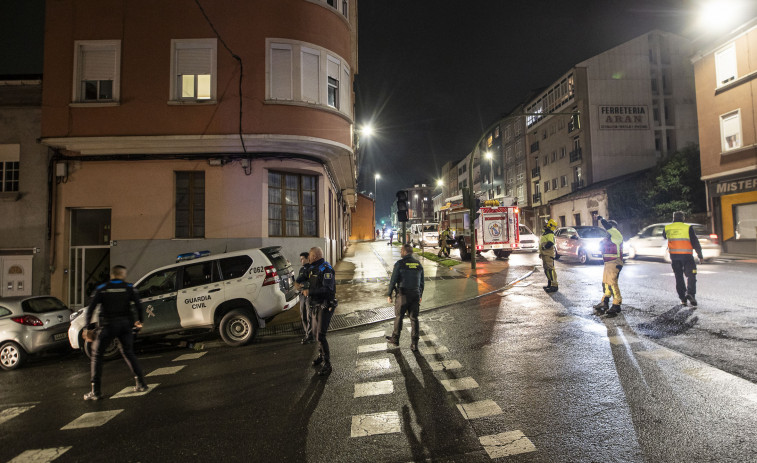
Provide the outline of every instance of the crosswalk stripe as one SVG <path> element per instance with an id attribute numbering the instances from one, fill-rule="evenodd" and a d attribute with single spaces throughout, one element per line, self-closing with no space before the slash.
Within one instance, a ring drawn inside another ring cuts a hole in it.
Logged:
<path id="1" fill-rule="evenodd" d="M 45 463 L 53 461 L 72 448 L 70 445 L 66 447 L 62 447 L 41 449 L 26 450 L 8 462 L 10 463 Z"/>
<path id="2" fill-rule="evenodd" d="M 361 345 L 357 347 L 357 354 L 364 353 L 368 353 L 372 352 L 385 351 L 388 345 L 385 341 L 384 343 L 371 344 L 365 345 Z"/>
<path id="3" fill-rule="evenodd" d="M 435 361 L 431 362 L 427 362 L 433 371 L 444 371 L 448 370 L 461 369 L 462 367 L 459 361 L 455 360 L 445 360 L 437 362 Z"/>
<path id="4" fill-rule="evenodd" d="M 370 396 L 390 394 L 394 392 L 393 382 L 390 380 L 383 380 L 385 381 L 372 382 L 355 384 L 354 398 Z"/>
<path id="5" fill-rule="evenodd" d="M 19 415 L 35 407 L 35 405 L 25 406 L 13 407 L 5 409 L 0 412 L 0 425 Z"/>
<path id="6" fill-rule="evenodd" d="M 368 339 L 385 336 L 385 330 L 375 330 L 377 331 L 373 331 L 365 333 L 360 334 L 359 337 L 360 340 Z"/>
<path id="7" fill-rule="evenodd" d="M 160 384 L 157 383 L 153 384 L 148 384 L 148 390 L 140 392 L 135 392 L 133 387 L 127 387 L 110 397 L 112 399 L 121 398 L 125 398 L 143 396 L 147 394 L 156 388 Z"/>
<path id="8" fill-rule="evenodd" d="M 83 428 L 96 427 L 103 425 L 123 411 L 123 409 L 111 410 L 106 411 L 85 413 L 68 424 L 61 428 L 61 430 L 66 430 Z"/>
<path id="9" fill-rule="evenodd" d="M 205 352 L 193 353 L 180 355 L 180 356 L 172 360 L 174 362 L 188 360 L 192 360 L 197 359 L 203 356 L 208 352 L 206 350 Z"/>
<path id="10" fill-rule="evenodd" d="M 360 437 L 381 434 L 397 433 L 401 432 L 400 418 L 398 412 L 394 411 L 352 416 L 351 433 L 351 437 Z"/>
<path id="11" fill-rule="evenodd" d="M 434 334 L 429 334 L 421 336 L 420 335 L 420 340 L 430 342 L 435 341 L 437 340 L 437 336 Z"/>
<path id="12" fill-rule="evenodd" d="M 185 367 L 185 365 L 179 365 L 181 366 L 167 367 L 159 368 L 146 375 L 148 377 L 152 376 L 167 375 L 175 374 L 176 373 Z"/>
<path id="13" fill-rule="evenodd" d="M 465 377 L 463 378 L 450 379 L 444 380 L 440 380 L 440 382 L 447 391 L 450 392 L 462 390 L 467 390 L 477 388 L 479 387 L 478 383 L 471 377 Z"/>
<path id="14" fill-rule="evenodd" d="M 517 430 L 516 431 L 506 432 L 498 434 L 480 437 L 479 440 L 482 445 L 491 459 L 499 458 L 536 451 L 536 447 L 521 431 Z"/>
<path id="15" fill-rule="evenodd" d="M 464 404 L 457 404 L 457 407 L 465 419 L 470 420 L 478 418 L 502 414 L 502 410 L 497 403 L 491 400 L 485 400 Z"/>
<path id="16" fill-rule="evenodd" d="M 387 358 L 380 359 L 361 359 L 356 362 L 356 370 L 361 371 L 377 369 L 387 369 L 391 368 L 390 360 Z"/>
<path id="17" fill-rule="evenodd" d="M 419 349 L 422 354 L 427 355 L 439 354 L 446 353 L 449 351 L 447 347 L 443 346 L 419 346 Z"/>

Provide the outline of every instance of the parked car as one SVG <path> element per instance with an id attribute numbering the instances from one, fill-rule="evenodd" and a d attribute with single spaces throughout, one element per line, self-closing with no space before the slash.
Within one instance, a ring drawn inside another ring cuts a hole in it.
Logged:
<path id="1" fill-rule="evenodd" d="M 525 252 L 538 252 L 539 248 L 540 237 L 535 235 L 526 225 L 519 225 L 520 245 L 518 251 Z"/>
<path id="2" fill-rule="evenodd" d="M 410 228 L 410 239 L 412 246 L 419 247 L 422 245 L 426 247 L 439 247 L 438 238 L 438 225 L 435 223 L 427 223 L 423 224 L 417 223 L 419 224 L 412 224 Z"/>
<path id="3" fill-rule="evenodd" d="M 628 240 L 627 246 L 629 254 L 629 258 L 644 257 L 663 258 L 666 262 L 670 262 L 670 256 L 667 247 L 667 241 L 663 236 L 663 232 L 667 223 L 658 223 L 647 226 L 636 235 Z M 719 257 L 721 253 L 721 248 L 717 235 L 709 233 L 704 225 L 691 223 L 692 226 L 702 248 L 703 256 L 705 260 Z"/>
<path id="4" fill-rule="evenodd" d="M 258 329 L 275 316 L 297 305 L 300 296 L 294 288 L 294 275 L 291 264 L 280 252 L 281 247 L 265 247 L 210 256 L 202 253 L 180 255 L 176 264 L 154 270 L 137 281 L 134 286 L 138 293 L 144 312 L 140 338 L 161 337 L 171 334 L 188 334 L 197 330 L 218 330 L 224 342 L 232 346 L 246 345 L 254 339 Z M 83 341 L 82 331 L 85 327 L 84 308 L 71 315 L 71 324 L 68 335 L 71 346 L 90 355 L 90 343 Z M 115 342 L 107 348 L 106 357 L 116 356 L 119 348 Z"/>
<path id="5" fill-rule="evenodd" d="M 72 312 L 62 301 L 52 296 L 37 296 L 35 297 L 14 297 L 0 300 L 0 367 L 4 370 L 13 370 L 21 366 L 26 360 L 28 355 L 43 351 L 67 346 L 67 333 L 70 324 L 69 320 Z"/>
<path id="6" fill-rule="evenodd" d="M 582 264 L 597 260 L 602 261 L 603 257 L 600 246 L 600 242 L 609 234 L 602 228 L 594 226 L 577 226 L 573 227 L 562 227 L 555 230 L 556 260 L 564 256 L 576 259 Z M 624 244 L 623 256 L 627 258 L 628 252 Z"/>

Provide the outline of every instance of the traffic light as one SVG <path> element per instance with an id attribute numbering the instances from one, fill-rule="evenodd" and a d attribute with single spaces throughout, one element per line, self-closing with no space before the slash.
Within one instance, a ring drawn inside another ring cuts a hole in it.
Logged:
<path id="1" fill-rule="evenodd" d="M 396 192 L 397 204 L 397 218 L 398 222 L 408 222 L 408 195 L 405 190 L 401 190 Z"/>

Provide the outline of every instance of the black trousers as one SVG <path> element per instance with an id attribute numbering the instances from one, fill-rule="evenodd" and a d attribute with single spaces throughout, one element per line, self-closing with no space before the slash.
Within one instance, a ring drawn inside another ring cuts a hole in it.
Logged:
<path id="1" fill-rule="evenodd" d="M 319 349 L 319 354 L 323 359 L 325 363 L 330 363 L 330 352 L 328 342 L 326 337 L 331 318 L 332 318 L 334 311 L 333 309 L 329 310 L 324 304 L 314 303 L 310 300 L 310 309 L 312 310 L 315 323 L 315 334 Z"/>
<path id="2" fill-rule="evenodd" d="M 676 284 L 676 290 L 680 299 L 685 301 L 687 293 L 694 297 L 696 293 L 696 281 L 697 267 L 693 255 L 683 255 L 685 256 L 672 257 L 671 264 L 675 276 Z M 685 275 L 686 281 L 683 280 Z"/>
<path id="3" fill-rule="evenodd" d="M 411 325 L 411 339 L 416 342 L 419 337 L 419 323 L 418 319 L 420 300 L 420 294 L 418 290 L 401 290 L 395 300 L 395 317 L 393 335 L 397 340 L 400 337 L 403 324 L 403 318 L 407 312 Z"/>
<path id="4" fill-rule="evenodd" d="M 102 374 L 102 359 L 104 351 L 111 343 L 114 339 L 118 339 L 120 343 L 120 352 L 130 370 L 135 377 L 142 378 L 143 374 L 133 350 L 134 333 L 132 332 L 133 322 L 128 318 L 123 317 L 101 322 L 101 326 L 96 339 L 93 344 L 92 349 L 93 354 L 91 361 L 91 382 L 95 384 L 98 389 L 100 387 Z"/>

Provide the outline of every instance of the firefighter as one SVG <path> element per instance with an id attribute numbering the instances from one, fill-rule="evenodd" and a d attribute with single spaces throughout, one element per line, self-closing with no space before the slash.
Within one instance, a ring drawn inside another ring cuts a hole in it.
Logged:
<path id="1" fill-rule="evenodd" d="M 544 271 L 548 281 L 548 285 L 543 287 L 546 292 L 550 293 L 558 291 L 557 277 L 554 264 L 554 259 L 556 254 L 554 232 L 557 228 L 557 223 L 551 218 L 546 224 L 542 235 L 540 239 L 539 251 L 543 264 Z"/>
<path id="2" fill-rule="evenodd" d="M 438 254 L 438 258 L 443 256 L 450 257 L 450 250 L 448 240 L 451 236 L 450 235 L 450 230 L 448 225 L 441 233 L 439 238 L 440 250 Z"/>
<path id="3" fill-rule="evenodd" d="M 609 316 L 616 316 L 621 310 L 622 298 L 618 282 L 619 276 L 624 264 L 622 254 L 623 236 L 617 228 L 617 222 L 613 220 L 606 220 L 600 216 L 597 218 L 608 233 L 608 237 L 602 240 L 601 245 L 604 263 L 603 282 L 603 298 L 594 308 L 600 315 L 605 313 Z M 610 297 L 612 297 L 612 306 L 608 308 Z"/>
<path id="4" fill-rule="evenodd" d="M 668 250 L 670 254 L 671 264 L 676 279 L 676 290 L 682 305 L 687 305 L 687 300 L 692 306 L 697 307 L 696 292 L 696 282 L 697 266 L 692 254 L 695 250 L 701 262 L 703 259 L 702 248 L 692 227 L 684 222 L 685 216 L 683 212 L 677 210 L 673 215 L 673 223 L 666 225 L 662 236 L 668 240 Z M 684 285 L 684 275 L 687 279 Z"/>

